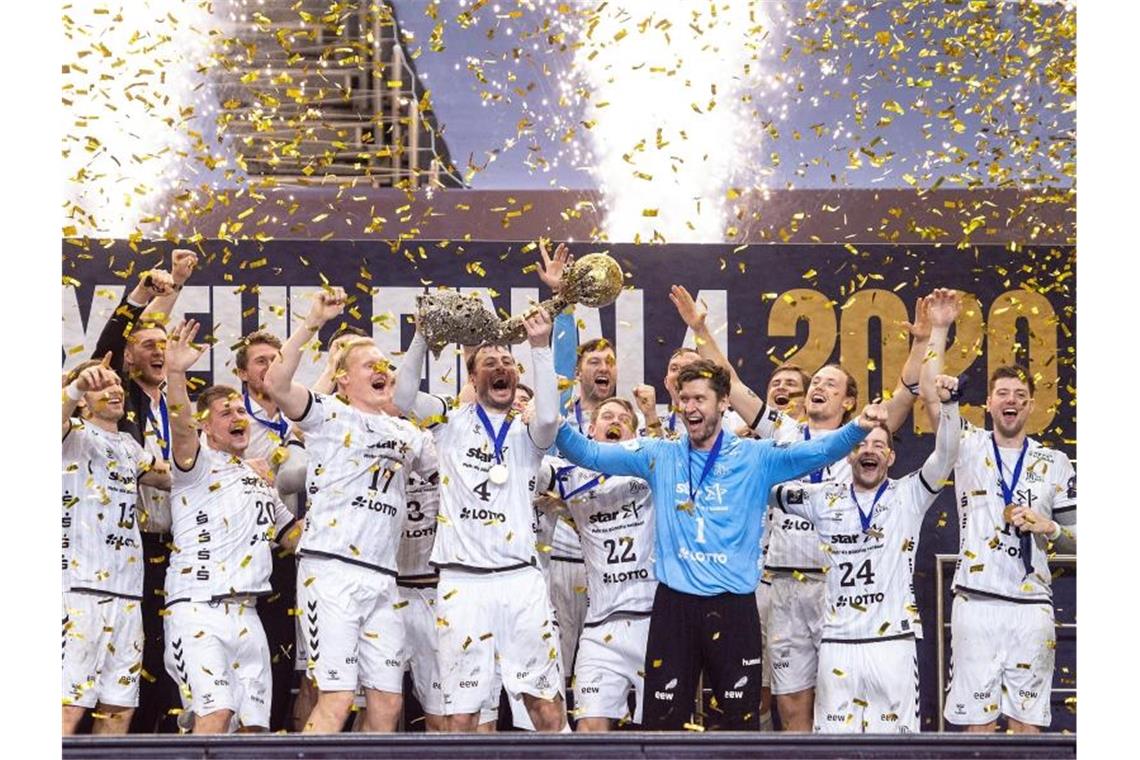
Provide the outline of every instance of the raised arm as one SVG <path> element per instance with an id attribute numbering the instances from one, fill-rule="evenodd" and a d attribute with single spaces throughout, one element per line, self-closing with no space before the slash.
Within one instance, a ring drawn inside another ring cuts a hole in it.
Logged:
<path id="1" fill-rule="evenodd" d="M 848 423 L 832 434 L 770 448 L 772 483 L 798 479 L 807 474 L 835 462 L 844 457 L 877 425 L 886 421 L 886 409 L 880 404 L 868 404 L 860 416 Z"/>
<path id="2" fill-rule="evenodd" d="M 194 418 L 194 410 L 188 395 L 186 372 L 198 359 L 207 346 L 194 346 L 193 341 L 199 331 L 199 324 L 191 320 L 182 322 L 170 332 L 167 338 L 165 354 L 165 366 L 167 374 L 166 394 L 169 406 L 171 438 L 171 460 L 183 471 L 191 470 L 199 449 L 198 427 Z"/>
<path id="3" fill-rule="evenodd" d="M 823 490 L 831 484 L 813 483 L 787 482 L 774 487 L 770 492 L 768 502 L 769 507 L 778 507 L 790 514 L 807 519 L 813 522 L 819 522 L 817 500 L 823 495 Z"/>
<path id="4" fill-rule="evenodd" d="M 123 370 L 123 360 L 128 334 L 150 301 L 158 295 L 172 281 L 169 274 L 161 270 L 153 270 L 141 276 L 138 283 L 120 302 L 100 333 L 92 358 L 103 357 L 110 351 L 111 355 L 109 366 L 117 371 Z"/>
<path id="5" fill-rule="evenodd" d="M 534 395 L 535 412 L 528 424 L 529 435 L 534 444 L 545 451 L 553 445 L 557 432 L 560 419 L 558 400 L 558 392 L 551 351 L 549 344 L 553 324 L 545 309 L 541 307 L 537 307 L 525 316 L 524 323 L 531 348 L 535 375 L 534 382 Z"/>
<path id="6" fill-rule="evenodd" d="M 473 403 L 477 402 L 477 392 L 475 386 L 470 377 L 467 382 L 463 383 L 457 396 L 457 401 L 459 405 Z M 462 355 L 465 367 L 472 354 L 473 356 L 477 351 L 479 346 L 462 346 Z"/>
<path id="7" fill-rule="evenodd" d="M 150 461 L 144 470 L 140 468 L 139 483 L 164 491 L 170 491 L 172 487 L 172 476 L 169 462 L 162 459 L 150 456 Z"/>
<path id="8" fill-rule="evenodd" d="M 564 421 L 559 428 L 555 443 L 561 455 L 567 460 L 586 469 L 611 475 L 627 475 L 649 480 L 651 476 L 651 466 L 652 456 L 651 439 L 638 438 L 621 443 L 612 443 L 600 444 L 584 436 Z"/>
<path id="9" fill-rule="evenodd" d="M 327 354 L 326 366 L 318 380 L 309 388 L 315 393 L 326 395 L 332 395 L 336 389 L 336 382 L 337 368 L 346 344 L 360 336 L 346 333 L 338 337 L 331 342 Z"/>
<path id="10" fill-rule="evenodd" d="M 169 322 L 176 302 L 186 282 L 193 272 L 198 262 L 197 255 L 192 251 L 185 249 L 175 249 L 172 253 L 172 260 L 169 284 L 164 282 L 160 293 L 148 303 L 140 318 L 165 324 Z"/>
<path id="11" fill-rule="evenodd" d="M 575 374 L 579 336 L 572 308 L 555 316 L 551 343 L 553 353 L 554 371 L 559 376 L 571 381 Z M 545 240 L 540 239 L 538 243 L 541 257 L 537 272 L 541 281 L 550 288 L 553 294 L 558 294 L 562 287 L 562 277 L 567 267 L 573 263 L 573 259 L 564 243 L 559 243 L 553 256 L 549 256 Z M 559 395 L 559 408 L 564 409 L 568 407 L 572 396 L 572 385 L 566 385 Z"/>
<path id="12" fill-rule="evenodd" d="M 897 384 L 890 398 L 885 403 L 888 415 L 887 426 L 893 434 L 900 429 L 910 414 L 919 393 L 920 374 L 926 354 L 931 331 L 928 298 L 919 297 L 916 302 L 914 323 L 904 323 L 911 337 L 911 348 Z"/>
<path id="13" fill-rule="evenodd" d="M 944 359 L 949 329 L 961 312 L 961 295 L 958 291 L 940 288 L 935 290 L 927 299 L 927 306 L 931 329 L 930 335 L 920 374 L 920 392 L 931 426 L 936 429 L 939 424 L 941 402 L 934 379 L 943 373 Z"/>
<path id="14" fill-rule="evenodd" d="M 763 399 L 743 383 L 733 367 L 721 350 L 707 325 L 707 307 L 702 303 L 697 303 L 683 286 L 674 285 L 671 289 L 670 298 L 682 319 L 693 331 L 697 350 L 700 355 L 724 368 L 730 373 L 731 381 L 729 400 L 734 411 L 743 419 L 750 422 L 756 418 L 763 408 Z"/>
<path id="15" fill-rule="evenodd" d="M 645 419 L 647 436 L 657 438 L 664 438 L 664 432 L 662 424 L 657 412 L 656 403 L 656 391 L 654 387 L 646 384 L 641 384 L 634 387 L 633 395 L 636 406 Z"/>
<path id="16" fill-rule="evenodd" d="M 939 374 L 933 382 L 940 401 L 940 417 L 936 433 L 935 448 L 921 468 L 921 476 L 928 491 L 933 493 L 941 489 L 948 481 L 957 461 L 960 441 L 962 436 L 958 403 L 958 378 Z M 933 503 L 932 497 L 928 503 Z"/>
<path id="17" fill-rule="evenodd" d="M 342 313 L 346 302 L 346 295 L 342 288 L 337 287 L 326 290 L 318 291 L 311 307 L 301 326 L 292 333 L 267 371 L 265 380 L 268 394 L 288 418 L 296 420 L 304 414 L 309 402 L 310 390 L 293 380 L 305 346 L 319 331 L 326 322 Z"/>
<path id="18" fill-rule="evenodd" d="M 121 385 L 119 376 L 111 367 L 112 353 L 106 352 L 100 364 L 88 367 L 78 374 L 74 381 L 64 388 L 62 399 L 62 436 L 66 436 L 70 428 L 70 421 L 85 394 L 89 392 L 96 393 L 115 385 Z"/>
<path id="19" fill-rule="evenodd" d="M 401 362 L 397 372 L 393 394 L 393 402 L 401 414 L 413 417 L 421 421 L 430 419 L 446 412 L 439 397 L 419 391 L 420 381 L 427 352 L 426 341 L 417 329 L 412 341 Z"/>

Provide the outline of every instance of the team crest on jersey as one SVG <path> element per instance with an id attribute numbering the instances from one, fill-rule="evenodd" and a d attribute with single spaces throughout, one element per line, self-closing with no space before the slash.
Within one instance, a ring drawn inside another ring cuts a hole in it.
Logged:
<path id="1" fill-rule="evenodd" d="M 785 500 L 787 504 L 803 504 L 805 495 L 803 489 L 791 489 L 786 492 Z"/>
<path id="2" fill-rule="evenodd" d="M 1077 494 L 1076 485 L 1076 476 L 1075 474 L 1068 480 L 1067 489 L 1067 498 L 1071 499 L 1075 499 Z"/>

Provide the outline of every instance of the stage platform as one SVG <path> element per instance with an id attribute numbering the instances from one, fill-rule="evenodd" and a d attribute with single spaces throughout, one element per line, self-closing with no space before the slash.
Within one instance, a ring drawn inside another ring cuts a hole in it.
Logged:
<path id="1" fill-rule="evenodd" d="M 806 760 L 820 758 L 912 758 L 919 760 L 938 758 L 1075 758 L 1076 735 L 972 735 L 959 733 L 925 734 L 910 736 L 838 736 L 737 733 L 661 733 L 619 732 L 605 735 L 551 735 L 519 733 L 488 735 L 437 735 L 415 734 L 375 735 L 344 734 L 321 736 L 284 735 L 203 737 L 181 736 L 72 737 L 63 741 L 63 760 L 90 758 L 117 760 L 141 758 L 240 758 L 244 759 L 401 758 L 452 760 L 463 758 L 645 758 L 791 758 Z"/>

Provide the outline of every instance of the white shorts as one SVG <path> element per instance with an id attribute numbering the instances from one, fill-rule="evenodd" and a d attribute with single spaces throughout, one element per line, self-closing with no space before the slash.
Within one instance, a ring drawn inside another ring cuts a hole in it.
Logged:
<path id="1" fill-rule="evenodd" d="M 303 673 L 308 670 L 308 652 L 305 643 L 304 625 L 307 621 L 305 616 L 298 607 L 296 612 L 295 635 L 296 641 L 294 669 Z"/>
<path id="2" fill-rule="evenodd" d="M 178 723 L 186 729 L 192 725 L 189 713 L 203 717 L 219 710 L 230 710 L 235 715 L 230 727 L 245 726 L 269 728 L 272 677 L 267 640 L 254 602 L 204 603 L 183 601 L 169 606 L 164 617 L 165 653 L 165 669 L 178 684 L 184 711 Z"/>
<path id="3" fill-rule="evenodd" d="M 814 731 L 820 733 L 917 733 L 920 729 L 918 709 L 918 672 L 916 643 L 913 637 L 879 641 L 854 643 L 823 641 L 819 651 L 819 671 L 816 686 L 814 709 Z"/>
<path id="4" fill-rule="evenodd" d="M 760 581 L 755 592 L 761 628 L 762 665 L 761 672 L 761 688 L 771 688 L 771 656 L 769 648 L 769 633 L 771 598 L 771 583 L 767 581 Z"/>
<path id="5" fill-rule="evenodd" d="M 1024 604 L 958 593 L 955 597 L 952 610 L 950 684 L 944 711 L 945 720 L 957 725 L 982 725 L 995 721 L 1000 713 L 1024 723 L 1046 728 L 1051 724 L 1051 693 L 1054 668 L 1056 632 L 1052 604 Z"/>
<path id="6" fill-rule="evenodd" d="M 404 664 L 412 673 L 413 690 L 425 713 L 431 715 L 442 715 L 443 699 L 436 654 L 437 646 L 437 633 L 435 604 L 437 591 L 435 587 L 417 587 L 399 586 L 398 591 L 401 602 L 405 604 L 401 610 L 405 628 Z"/>
<path id="7" fill-rule="evenodd" d="M 608 620 L 598 625 L 583 627 L 573 681 L 575 704 L 574 714 L 576 719 L 601 717 L 641 724 L 643 707 L 645 654 L 649 630 L 650 616 L 636 618 L 620 618 Z M 636 696 L 634 716 L 629 716 L 628 695 L 632 688 Z"/>
<path id="8" fill-rule="evenodd" d="M 444 715 L 477 713 L 491 700 L 498 701 L 498 692 L 494 690 L 496 663 L 499 667 L 503 685 L 512 698 L 527 694 L 543 699 L 552 699 L 563 694 L 564 686 L 554 615 L 542 571 L 533 566 L 515 570 L 492 573 L 473 573 L 450 569 L 442 569 L 437 598 L 439 668 L 444 699 Z"/>
<path id="9" fill-rule="evenodd" d="M 548 568 L 548 579 L 551 601 L 554 608 L 558 625 L 563 666 L 567 672 L 573 672 L 575 652 L 581 635 L 587 607 L 585 562 L 573 562 L 551 558 Z"/>
<path id="10" fill-rule="evenodd" d="M 398 694 L 403 692 L 403 664 L 404 623 L 394 576 L 337 560 L 302 555 L 298 566 L 297 594 L 306 640 L 309 674 L 320 691 L 356 691 L 358 686 Z"/>
<path id="11" fill-rule="evenodd" d="M 826 582 L 809 576 L 801 581 L 789 575 L 781 574 L 773 577 L 770 592 L 768 639 L 771 667 L 771 690 L 774 695 L 792 694 L 815 686 L 818 667 L 818 654 L 827 602 Z"/>
<path id="12" fill-rule="evenodd" d="M 136 707 L 138 703 L 139 679 L 144 638 L 140 602 L 119 597 L 82 592 L 64 592 L 62 598 L 62 704 L 93 708 L 98 703 L 121 707 Z"/>

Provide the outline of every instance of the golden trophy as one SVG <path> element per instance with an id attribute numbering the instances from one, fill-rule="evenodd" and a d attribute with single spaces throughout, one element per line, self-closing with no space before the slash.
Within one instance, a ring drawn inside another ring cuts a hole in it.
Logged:
<path id="1" fill-rule="evenodd" d="M 487 309 L 479 298 L 473 294 L 462 295 L 454 291 L 440 291 L 419 297 L 416 325 L 437 358 L 446 344 L 479 345 L 484 343 L 515 344 L 524 342 L 527 337 L 523 316 L 514 316 L 504 321 Z M 561 292 L 531 308 L 544 308 L 552 319 L 566 307 L 577 303 L 596 308 L 614 303 L 624 284 L 624 275 L 618 263 L 606 253 L 591 253 L 575 261 L 563 274 Z"/>

